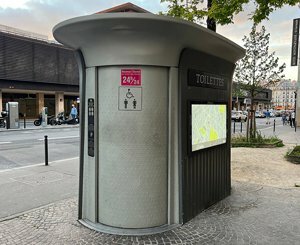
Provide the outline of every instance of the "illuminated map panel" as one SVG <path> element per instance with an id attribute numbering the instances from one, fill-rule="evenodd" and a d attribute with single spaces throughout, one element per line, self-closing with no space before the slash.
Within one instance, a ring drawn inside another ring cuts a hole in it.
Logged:
<path id="1" fill-rule="evenodd" d="M 210 147 L 221 144 L 226 143 L 226 117 L 227 113 L 226 109 L 226 105 L 198 104 L 193 104 L 192 107 L 192 151 L 194 151 Z"/>

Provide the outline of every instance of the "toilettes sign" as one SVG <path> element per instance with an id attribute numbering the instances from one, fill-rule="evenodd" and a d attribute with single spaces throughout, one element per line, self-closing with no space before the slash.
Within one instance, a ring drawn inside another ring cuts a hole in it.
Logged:
<path id="1" fill-rule="evenodd" d="M 228 79 L 222 76 L 216 74 L 212 74 L 207 72 L 200 71 L 192 69 L 189 69 L 188 72 L 188 85 L 191 86 L 200 87 L 204 87 L 218 89 L 226 90 L 227 88 Z"/>

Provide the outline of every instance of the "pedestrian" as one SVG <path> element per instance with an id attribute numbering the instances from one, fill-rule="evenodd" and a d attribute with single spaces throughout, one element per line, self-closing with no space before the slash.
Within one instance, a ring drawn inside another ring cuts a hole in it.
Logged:
<path id="1" fill-rule="evenodd" d="M 267 112 L 265 113 L 266 117 L 266 124 L 270 124 L 270 112 L 267 108 Z"/>
<path id="2" fill-rule="evenodd" d="M 291 114 L 291 119 L 292 123 L 291 121 L 291 127 L 295 127 L 296 126 L 295 123 L 295 112 L 294 110 Z"/>
<path id="3" fill-rule="evenodd" d="M 286 115 L 284 111 L 282 114 L 282 120 L 284 126 L 286 123 Z"/>
<path id="4" fill-rule="evenodd" d="M 72 107 L 70 115 L 71 115 L 72 119 L 75 119 L 77 116 L 77 110 L 74 104 L 72 104 Z"/>
<path id="5" fill-rule="evenodd" d="M 288 112 L 286 112 L 286 122 L 287 126 L 290 120 L 290 117 Z"/>
<path id="6" fill-rule="evenodd" d="M 290 111 L 289 114 L 289 124 L 292 128 L 292 116 Z"/>

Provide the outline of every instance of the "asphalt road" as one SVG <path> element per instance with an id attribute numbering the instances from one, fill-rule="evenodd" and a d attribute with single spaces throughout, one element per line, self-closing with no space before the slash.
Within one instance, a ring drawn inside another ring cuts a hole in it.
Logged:
<path id="1" fill-rule="evenodd" d="M 68 159 L 77 159 L 79 156 L 79 127 L 71 128 L 60 128 L 58 127 L 54 129 L 49 129 L 45 128 L 37 130 L 4 131 L 0 133 L 0 170 L 15 168 L 37 164 L 41 164 L 45 162 L 45 155 L 44 136 L 48 135 L 48 157 L 50 163 L 54 161 L 60 161 Z"/>
<path id="2" fill-rule="evenodd" d="M 266 119 L 264 118 L 260 119 L 259 117 L 256 121 L 257 129 L 257 131 L 261 133 L 262 136 L 267 137 L 275 136 L 280 139 L 283 140 L 284 144 L 300 144 L 300 127 L 297 127 L 295 132 L 295 128 L 287 124 L 283 125 L 280 117 L 275 117 L 277 118 L 272 118 L 270 120 L 271 124 L 266 124 Z M 233 121 L 231 125 L 232 127 L 232 135 L 236 135 L 241 134 L 241 123 L 239 122 L 235 123 L 235 134 L 234 131 L 234 123 Z M 246 135 L 246 123 L 242 122 L 242 134 Z M 274 128 L 274 119 L 275 119 L 275 131 Z"/>
<path id="3" fill-rule="evenodd" d="M 41 164 L 45 164 L 45 157 L 44 136 L 48 135 L 48 149 L 49 163 L 56 161 L 64 161 L 70 159 L 78 159 L 79 155 L 79 127 L 66 128 L 54 126 L 58 128 L 43 128 L 36 130 L 27 130 L 11 131 L 7 130 L 0 132 L 0 170 L 16 168 L 32 165 Z M 287 133 L 294 133 L 294 129 L 287 125 L 283 126 L 280 116 L 278 118 L 271 118 L 271 124 L 266 124 L 266 118 L 256 120 L 257 130 L 266 136 L 272 136 L 276 135 L 280 138 L 284 138 Z M 246 123 L 242 121 L 242 125 L 240 122 L 235 123 L 235 133 L 234 132 L 234 122 L 232 122 L 232 134 L 241 133 L 241 124 L 242 126 L 242 133 L 246 133 Z M 299 143 L 295 133 L 295 139 L 292 143 Z M 274 119 L 275 119 L 275 132 L 273 131 L 274 125 Z"/>
<path id="4" fill-rule="evenodd" d="M 284 126 L 282 125 L 281 117 L 273 117 L 275 118 L 270 118 L 270 124 L 266 124 L 267 120 L 266 118 L 256 118 L 256 123 L 257 131 L 266 132 L 273 132 L 274 128 L 274 119 L 275 121 L 275 133 L 280 127 Z M 235 122 L 234 124 L 233 120 L 231 124 L 232 133 L 245 133 L 246 131 L 247 122 L 241 121 L 243 122 Z M 284 125 L 287 127 L 288 127 L 288 125 Z M 235 127 L 234 125 L 235 123 Z"/>

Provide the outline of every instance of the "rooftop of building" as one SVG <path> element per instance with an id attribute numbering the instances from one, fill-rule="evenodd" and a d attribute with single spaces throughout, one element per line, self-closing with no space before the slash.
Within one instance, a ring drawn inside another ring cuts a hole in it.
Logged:
<path id="1" fill-rule="evenodd" d="M 8 26 L 0 24 L 0 32 L 2 33 L 9 34 L 15 36 L 23 37 L 31 39 L 45 42 L 55 44 L 60 44 L 54 40 L 50 40 L 47 35 L 45 35 L 37 33 L 24 30 L 13 27 Z"/>
<path id="2" fill-rule="evenodd" d="M 142 13 L 152 13 L 130 2 L 128 2 L 120 5 L 118 5 L 113 7 L 96 13 L 96 14 L 107 13 L 114 13 L 125 12 Z"/>

